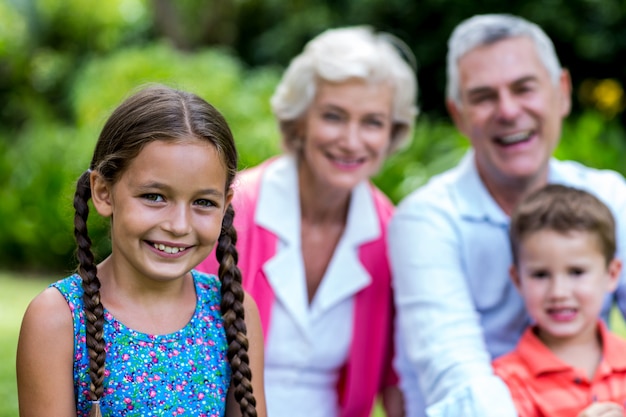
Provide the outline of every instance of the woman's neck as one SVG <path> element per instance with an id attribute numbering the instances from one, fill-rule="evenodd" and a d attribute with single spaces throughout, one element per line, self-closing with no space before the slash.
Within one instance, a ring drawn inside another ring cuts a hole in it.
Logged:
<path id="1" fill-rule="evenodd" d="M 303 170 L 298 170 L 299 194 L 302 221 L 313 224 L 340 224 L 345 225 L 347 217 L 351 194 L 351 190 L 337 190 L 316 182 L 313 177 Z"/>

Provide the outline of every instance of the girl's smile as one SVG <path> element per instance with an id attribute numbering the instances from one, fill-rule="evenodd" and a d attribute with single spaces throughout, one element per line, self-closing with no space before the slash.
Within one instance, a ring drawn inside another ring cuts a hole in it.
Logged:
<path id="1" fill-rule="evenodd" d="M 219 236 L 223 215 L 231 196 L 225 192 L 226 174 L 218 153 L 213 145 L 203 141 L 188 139 L 184 142 L 177 140 L 156 140 L 146 145 L 113 186 L 98 180 L 98 174 L 94 173 L 94 202 L 101 215 L 111 216 L 112 256 L 118 266 L 115 275 L 168 281 L 182 276 L 209 255 Z"/>

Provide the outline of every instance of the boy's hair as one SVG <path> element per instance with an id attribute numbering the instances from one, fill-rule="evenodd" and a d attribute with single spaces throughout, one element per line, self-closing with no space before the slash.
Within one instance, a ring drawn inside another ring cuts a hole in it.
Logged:
<path id="1" fill-rule="evenodd" d="M 225 194 L 229 189 L 236 174 L 238 157 L 231 131 L 226 121 L 219 111 L 197 95 L 158 85 L 154 85 L 137 92 L 116 108 L 106 122 L 101 132 L 88 170 L 79 177 L 74 198 L 74 232 L 77 244 L 78 272 L 82 279 L 86 334 L 89 357 L 90 394 L 93 405 L 89 416 L 98 416 L 100 412 L 98 402 L 102 395 L 106 354 L 103 328 L 104 322 L 103 306 L 100 301 L 100 283 L 87 229 L 89 209 L 88 202 L 91 198 L 90 173 L 96 170 L 109 184 L 115 184 L 132 161 L 148 143 L 155 141 L 181 142 L 193 140 L 207 141 L 215 146 L 226 171 Z M 243 302 L 244 294 L 241 283 L 241 274 L 237 265 L 238 254 L 235 247 L 237 236 L 233 226 L 234 210 L 230 204 L 224 215 L 216 252 L 220 264 L 218 273 L 221 283 L 221 308 L 228 345 L 227 356 L 232 369 L 232 383 L 235 398 L 239 402 L 243 417 L 256 417 L 256 402 L 252 390 Z"/>
<path id="2" fill-rule="evenodd" d="M 608 263 L 615 257 L 616 245 L 615 220 L 609 208 L 595 196 L 581 189 L 555 184 L 549 184 L 526 197 L 516 208 L 511 216 L 510 231 L 509 235 L 514 264 L 518 265 L 520 244 L 529 235 L 540 230 L 550 230 L 565 234 L 572 231 L 587 232 L 596 235 L 600 250 Z"/>

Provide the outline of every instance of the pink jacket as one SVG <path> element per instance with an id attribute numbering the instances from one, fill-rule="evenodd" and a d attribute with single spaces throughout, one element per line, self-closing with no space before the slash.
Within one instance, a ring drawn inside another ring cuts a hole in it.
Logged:
<path id="1" fill-rule="evenodd" d="M 349 358 L 342 371 L 338 390 L 341 406 L 341 417 L 369 417 L 378 392 L 384 387 L 396 384 L 397 378 L 392 368 L 393 344 L 393 303 L 390 270 L 386 253 L 386 229 L 394 208 L 392 204 L 383 193 L 372 185 L 371 189 L 374 199 L 382 233 L 377 240 L 362 245 L 359 250 L 359 258 L 372 279 L 371 284 L 356 294 L 355 299 L 354 329 Z M 256 167 L 241 172 L 239 176 L 246 185 L 245 189 L 237 188 L 233 202 L 235 210 L 235 226 L 238 232 L 237 247 L 244 288 L 255 300 L 259 309 L 263 330 L 266 336 L 271 322 L 271 314 L 275 296 L 262 267 L 276 253 L 277 237 L 269 231 L 254 223 L 255 211 L 262 175 L 271 160 Z M 198 266 L 198 270 L 216 274 L 218 267 L 214 253 Z"/>

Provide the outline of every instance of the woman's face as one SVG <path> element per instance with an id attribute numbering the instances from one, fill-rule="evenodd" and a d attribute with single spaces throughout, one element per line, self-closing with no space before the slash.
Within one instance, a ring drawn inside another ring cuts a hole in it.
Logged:
<path id="1" fill-rule="evenodd" d="M 392 115 L 393 89 L 389 83 L 371 83 L 358 79 L 351 79 L 343 82 L 335 83 L 319 81 L 316 95 L 299 126 L 303 141 L 299 156 L 301 180 L 312 182 L 314 186 L 349 191 L 362 181 L 377 173 L 387 155 L 390 146 L 393 121 Z"/>

